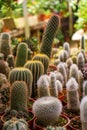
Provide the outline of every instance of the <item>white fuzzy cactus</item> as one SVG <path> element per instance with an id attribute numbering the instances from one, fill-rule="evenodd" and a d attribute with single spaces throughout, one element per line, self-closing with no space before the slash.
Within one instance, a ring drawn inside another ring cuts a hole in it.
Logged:
<path id="1" fill-rule="evenodd" d="M 80 110 L 80 116 L 82 124 L 82 130 L 87 130 L 87 96 L 83 97 L 82 101 L 81 99 Z"/>
<path id="2" fill-rule="evenodd" d="M 83 96 L 86 96 L 87 94 L 87 80 L 83 82 Z"/>
<path id="3" fill-rule="evenodd" d="M 71 77 L 73 78 L 70 78 L 66 84 L 67 96 L 67 108 L 71 110 L 75 111 L 79 109 L 80 102 L 79 101 L 79 97 L 78 88 L 78 84 L 75 79 L 76 78 Z"/>
<path id="4" fill-rule="evenodd" d="M 66 62 L 69 69 L 70 69 L 70 67 L 73 63 L 72 59 L 70 58 L 68 58 Z"/>
<path id="5" fill-rule="evenodd" d="M 49 85 L 49 79 L 47 75 L 44 75 L 40 76 L 39 80 L 37 82 L 37 88 L 38 96 L 39 98 L 45 96 L 50 96 Z"/>
<path id="6" fill-rule="evenodd" d="M 83 53 L 80 52 L 77 57 L 77 64 L 79 69 L 81 70 L 85 63 L 85 59 L 84 58 Z"/>
<path id="7" fill-rule="evenodd" d="M 63 87 L 64 85 L 64 78 L 62 74 L 59 72 L 57 71 L 55 72 L 56 76 L 56 80 L 59 80 L 62 84 Z"/>
<path id="8" fill-rule="evenodd" d="M 62 83 L 58 80 L 56 80 L 57 90 L 58 88 L 58 93 L 62 93 L 63 89 Z"/>
<path id="9" fill-rule="evenodd" d="M 83 90 L 83 86 L 84 78 L 82 73 L 79 69 L 78 74 L 79 76 L 78 77 L 79 89 L 79 90 L 82 94 Z"/>
<path id="10" fill-rule="evenodd" d="M 68 53 L 70 57 L 70 46 L 68 42 L 65 42 L 63 45 L 64 51 L 65 49 Z"/>
<path id="11" fill-rule="evenodd" d="M 69 57 L 69 55 L 67 51 L 65 50 L 63 50 L 62 53 L 62 58 L 63 62 L 67 62 L 66 61 Z"/>

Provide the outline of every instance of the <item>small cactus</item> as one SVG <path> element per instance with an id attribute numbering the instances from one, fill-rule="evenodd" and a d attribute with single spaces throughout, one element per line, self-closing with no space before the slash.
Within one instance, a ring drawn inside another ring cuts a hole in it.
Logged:
<path id="1" fill-rule="evenodd" d="M 53 125 L 57 120 L 58 122 L 58 119 L 62 111 L 62 104 L 60 100 L 54 97 L 48 96 L 50 97 L 43 97 L 36 100 L 33 105 L 33 113 L 34 113 L 36 117 L 38 122 L 44 126 L 45 126 L 45 127 L 49 125 Z"/>
<path id="2" fill-rule="evenodd" d="M 69 57 L 69 55 L 67 51 L 65 50 L 63 50 L 62 53 L 62 61 L 65 62 L 66 62 L 66 61 Z"/>
<path id="3" fill-rule="evenodd" d="M 84 78 L 82 73 L 79 69 L 78 74 L 79 76 L 78 77 L 79 89 L 79 90 L 82 94 L 83 90 L 83 86 Z"/>
<path id="4" fill-rule="evenodd" d="M 83 67 L 85 63 L 85 60 L 83 54 L 80 52 L 77 57 L 77 64 L 79 69 L 81 70 Z"/>
<path id="5" fill-rule="evenodd" d="M 62 84 L 64 87 L 64 79 L 63 75 L 59 72 L 57 72 L 59 71 L 55 72 L 56 76 L 56 80 L 59 80 Z"/>
<path id="6" fill-rule="evenodd" d="M 73 62 L 73 64 L 77 64 L 77 56 L 75 55 L 74 54 L 71 58 Z"/>
<path id="7" fill-rule="evenodd" d="M 69 56 L 70 56 L 70 46 L 68 42 L 65 42 L 63 45 L 64 50 L 66 50 L 67 51 Z"/>
<path id="8" fill-rule="evenodd" d="M 48 130 L 66 130 L 66 128 L 62 127 L 57 127 L 49 126 L 45 129 Z"/>
<path id="9" fill-rule="evenodd" d="M 83 96 L 86 96 L 87 94 L 87 80 L 83 82 Z"/>
<path id="10" fill-rule="evenodd" d="M 67 91 L 67 108 L 73 111 L 75 111 L 79 110 L 79 104 L 80 106 L 79 97 L 78 88 L 78 84 L 75 79 L 76 78 L 71 77 L 73 78 L 70 78 L 66 84 L 67 89 L 66 87 Z"/>
<path id="11" fill-rule="evenodd" d="M 84 50 L 85 48 L 85 41 L 84 36 L 82 36 L 80 42 L 80 48 Z"/>
<path id="12" fill-rule="evenodd" d="M 62 93 L 63 89 L 62 84 L 59 80 L 56 80 L 56 84 L 58 92 L 58 93 Z"/>
<path id="13" fill-rule="evenodd" d="M 69 70 L 70 68 L 73 63 L 72 59 L 70 58 L 69 57 L 66 61 L 68 68 Z"/>

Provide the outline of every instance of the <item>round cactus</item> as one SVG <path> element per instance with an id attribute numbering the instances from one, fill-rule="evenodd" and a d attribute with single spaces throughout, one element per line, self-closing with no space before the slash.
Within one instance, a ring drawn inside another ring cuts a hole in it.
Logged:
<path id="1" fill-rule="evenodd" d="M 77 64 L 79 69 L 81 70 L 85 63 L 85 60 L 83 54 L 80 52 L 77 57 Z"/>
<path id="2" fill-rule="evenodd" d="M 60 100 L 54 97 L 50 97 L 52 96 L 48 97 L 43 97 L 36 100 L 33 105 L 33 111 L 39 123 L 43 125 L 44 126 L 53 125 L 57 120 L 58 122 L 58 119 L 62 111 L 62 105 Z"/>
<path id="3" fill-rule="evenodd" d="M 44 74 L 48 73 L 47 72 L 47 71 L 49 64 L 49 59 L 47 55 L 43 54 L 38 54 L 34 56 L 33 59 L 34 60 L 38 60 L 42 62 L 44 67 Z"/>
<path id="4" fill-rule="evenodd" d="M 28 47 L 26 43 L 20 43 L 17 48 L 17 53 L 15 62 L 15 66 L 18 67 L 23 67 L 26 62 L 28 58 Z"/>

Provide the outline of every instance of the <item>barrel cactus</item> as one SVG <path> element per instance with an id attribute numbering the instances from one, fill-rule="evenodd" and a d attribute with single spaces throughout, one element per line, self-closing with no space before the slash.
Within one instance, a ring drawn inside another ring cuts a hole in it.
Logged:
<path id="1" fill-rule="evenodd" d="M 6 60 L 8 55 L 11 54 L 12 54 L 11 42 L 11 38 L 9 34 L 5 32 L 1 34 L 0 43 L 0 52 L 4 54 L 4 60 Z"/>
<path id="2" fill-rule="evenodd" d="M 33 60 L 29 61 L 28 60 L 24 66 L 24 67 L 28 69 L 32 72 L 33 77 L 32 88 L 32 95 L 31 96 L 32 98 L 37 97 L 37 82 L 39 78 L 43 73 L 44 75 L 44 67 L 41 61 Z"/>
<path id="3" fill-rule="evenodd" d="M 23 67 L 26 62 L 28 58 L 28 47 L 26 43 L 20 43 L 17 48 L 17 53 L 15 62 L 15 66 L 18 67 Z"/>
<path id="4" fill-rule="evenodd" d="M 27 102 L 28 96 L 27 98 L 28 94 L 28 89 L 26 83 L 23 81 L 16 81 L 12 84 L 11 88 L 11 92 L 10 105 L 10 109 L 13 110 L 13 109 L 19 112 L 19 111 L 23 111 L 27 110 Z"/>
<path id="5" fill-rule="evenodd" d="M 34 60 L 38 60 L 42 62 L 44 67 L 44 74 L 48 73 L 47 72 L 47 71 L 49 64 L 49 57 L 47 55 L 43 54 L 38 54 L 34 56 L 33 59 Z"/>
<path id="6" fill-rule="evenodd" d="M 14 57 L 11 53 L 10 56 L 9 54 L 6 60 L 8 64 L 8 65 L 11 69 L 14 68 Z"/>
<path id="7" fill-rule="evenodd" d="M 35 115 L 39 124 L 45 126 L 45 127 L 51 125 L 53 125 L 57 120 L 58 122 L 58 119 L 62 111 L 62 104 L 60 100 L 54 97 L 48 96 L 50 97 L 43 97 L 36 100 L 33 105 L 33 112 Z"/>
<path id="8" fill-rule="evenodd" d="M 79 69 L 81 70 L 83 67 L 85 63 L 85 60 L 83 54 L 80 52 L 77 57 L 77 64 Z"/>
<path id="9" fill-rule="evenodd" d="M 42 40 L 41 48 L 40 49 L 40 53 L 46 54 L 49 58 L 51 57 L 52 47 L 53 41 L 55 36 L 58 29 L 59 21 L 59 19 L 57 15 L 53 15 L 49 20 L 43 35 Z"/>
<path id="10" fill-rule="evenodd" d="M 10 84 L 12 84 L 16 81 L 25 81 L 28 87 L 28 94 L 30 98 L 32 91 L 32 85 L 33 77 L 31 71 L 28 69 L 23 67 L 19 68 L 21 67 L 17 68 L 15 68 L 10 71 L 8 79 L 9 79 Z"/>

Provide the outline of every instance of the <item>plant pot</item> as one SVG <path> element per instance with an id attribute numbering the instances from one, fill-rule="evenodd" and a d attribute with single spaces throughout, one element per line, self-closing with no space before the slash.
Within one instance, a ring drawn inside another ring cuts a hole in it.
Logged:
<path id="1" fill-rule="evenodd" d="M 79 116 L 72 118 L 69 125 L 70 130 L 82 130 L 82 125 L 80 120 L 80 116 Z"/>
<path id="2" fill-rule="evenodd" d="M 59 121 L 55 123 L 54 126 L 59 126 L 67 128 L 69 127 L 70 120 L 69 119 L 66 115 L 61 114 L 58 120 Z M 42 126 L 37 122 L 37 118 L 35 118 L 34 123 L 34 129 L 37 130 L 44 130 L 46 128 Z M 63 122 L 62 123 L 62 121 L 63 121 Z"/>

